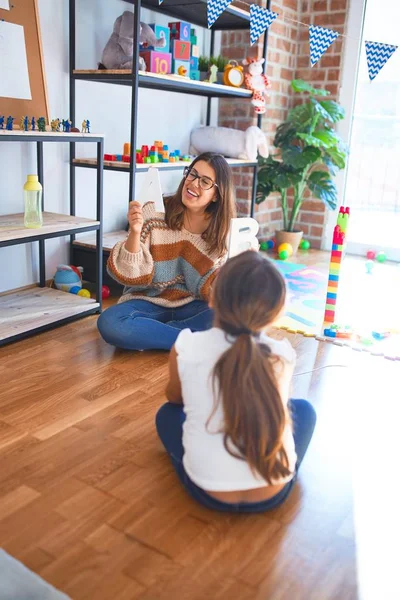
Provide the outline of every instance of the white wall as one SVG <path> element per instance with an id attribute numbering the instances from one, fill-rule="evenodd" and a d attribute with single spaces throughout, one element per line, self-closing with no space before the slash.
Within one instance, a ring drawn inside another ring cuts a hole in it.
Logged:
<path id="1" fill-rule="evenodd" d="M 155 139 L 161 139 L 172 148 L 188 152 L 190 130 L 205 121 L 206 100 L 198 97 L 161 91 L 139 89 L 137 145 L 152 144 Z M 77 127 L 85 117 L 90 119 L 92 132 L 105 133 L 105 153 L 122 153 L 123 143 L 130 140 L 130 105 L 131 91 L 129 87 L 78 81 L 76 87 L 76 107 Z M 68 98 L 69 89 L 68 66 L 68 0 L 38 0 L 47 83 L 51 116 L 65 118 L 69 115 Z M 112 32 L 114 20 L 125 10 L 132 10 L 132 5 L 121 0 L 77 0 L 77 68 L 97 68 L 103 48 Z M 27 174 L 36 172 L 35 144 L 9 144 L 0 144 L 0 214 L 23 212 L 23 186 Z M 45 146 L 44 176 L 45 180 L 45 208 L 50 211 L 67 213 L 69 209 L 68 145 L 53 144 Z M 37 243 L 0 249 L 0 292 L 38 282 Z M 128 174 L 105 171 L 104 180 L 104 231 L 110 231 L 124 226 L 128 200 Z M 77 193 L 77 215 L 95 217 L 95 170 L 76 169 Z M 46 241 L 46 278 L 52 278 L 57 265 L 68 260 L 68 237 Z M 164 192 L 173 192 L 180 179 L 179 171 L 160 174 Z M 166 24 L 172 19 L 159 13 L 142 10 L 141 20 L 150 23 Z M 201 54 L 209 47 L 209 33 L 196 26 Z M 95 156 L 95 145 L 77 145 L 77 156 Z M 139 186 L 143 175 L 139 173 L 137 181 Z M 16 266 L 12 269 L 5 268 L 11 264 Z"/>

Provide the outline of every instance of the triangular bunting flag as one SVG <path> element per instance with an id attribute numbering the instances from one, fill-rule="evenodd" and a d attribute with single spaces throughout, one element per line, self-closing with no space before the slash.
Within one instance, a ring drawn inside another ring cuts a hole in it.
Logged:
<path id="1" fill-rule="evenodd" d="M 338 37 L 339 33 L 335 31 L 325 28 L 318 26 L 309 26 L 310 57 L 311 66 L 314 66 L 329 47 L 336 39 Z"/>
<path id="2" fill-rule="evenodd" d="M 207 8 L 208 28 L 212 28 L 211 27 L 225 9 L 228 7 L 232 0 L 207 0 Z"/>
<path id="3" fill-rule="evenodd" d="M 250 4 L 250 37 L 251 45 L 253 45 L 264 32 L 279 15 L 279 14 L 274 12 L 267 9 L 262 8 L 255 4 Z"/>
<path id="4" fill-rule="evenodd" d="M 163 1 L 164 0 L 159 0 L 159 5 L 161 5 Z"/>
<path id="5" fill-rule="evenodd" d="M 374 42 L 369 41 L 365 41 L 366 52 L 368 68 L 369 78 L 371 82 L 374 79 L 395 51 L 397 50 L 398 46 Z"/>

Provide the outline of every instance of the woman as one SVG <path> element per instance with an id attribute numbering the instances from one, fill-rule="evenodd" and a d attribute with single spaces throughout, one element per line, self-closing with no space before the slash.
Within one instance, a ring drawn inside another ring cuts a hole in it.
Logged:
<path id="1" fill-rule="evenodd" d="M 160 408 L 156 418 L 157 431 L 183 484 L 192 497 L 210 509 L 237 512 L 261 512 L 274 508 L 283 502 L 291 490 L 314 430 L 316 417 L 313 407 L 305 400 L 288 400 L 295 361 L 295 352 L 287 340 L 276 341 L 263 333 L 279 316 L 284 306 L 286 292 L 284 280 L 273 264 L 261 255 L 248 251 L 229 260 L 221 269 L 213 290 L 214 328 L 195 334 L 187 330 L 181 332 L 170 355 L 170 378 L 166 393 L 169 402 Z"/>
<path id="2" fill-rule="evenodd" d="M 235 209 L 232 176 L 229 165 L 220 154 L 205 153 L 198 156 L 186 170 L 177 192 L 165 200 L 165 214 L 155 212 L 155 203 L 148 203 L 142 207 L 138 202 L 130 202 L 128 218 L 130 228 L 127 240 L 116 244 L 110 254 L 107 266 L 109 274 L 117 281 L 125 286 L 118 304 L 104 311 L 98 319 L 98 328 L 105 341 L 120 348 L 131 350 L 159 349 L 170 350 L 182 328 L 188 328 L 193 331 L 207 330 L 212 325 L 212 312 L 208 305 L 209 293 L 217 272 L 226 258 L 226 244 L 231 218 L 235 217 Z"/>

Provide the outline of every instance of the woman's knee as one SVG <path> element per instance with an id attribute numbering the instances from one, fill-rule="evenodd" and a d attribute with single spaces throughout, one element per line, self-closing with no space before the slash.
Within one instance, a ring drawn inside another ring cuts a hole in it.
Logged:
<path id="1" fill-rule="evenodd" d="M 291 408 L 294 422 L 298 422 L 307 423 L 310 428 L 314 429 L 316 423 L 317 417 L 316 412 L 314 408 L 310 402 L 304 399 L 291 399 Z"/>

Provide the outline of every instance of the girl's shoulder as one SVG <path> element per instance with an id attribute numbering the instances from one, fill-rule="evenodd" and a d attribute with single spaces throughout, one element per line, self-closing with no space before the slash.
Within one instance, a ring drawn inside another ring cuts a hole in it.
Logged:
<path id="1" fill-rule="evenodd" d="M 210 360 L 224 352 L 230 345 L 223 331 L 214 327 L 208 330 L 199 332 L 193 332 L 189 329 L 182 330 L 177 339 L 175 344 L 175 348 L 179 358 L 188 362 L 199 362 L 205 359 Z"/>
<path id="2" fill-rule="evenodd" d="M 264 343 L 270 347 L 272 353 L 280 357 L 289 363 L 294 363 L 296 360 L 296 353 L 294 349 L 290 343 L 287 338 L 285 338 L 278 340 L 268 336 L 266 334 L 262 334 L 260 338 L 260 342 Z"/>

